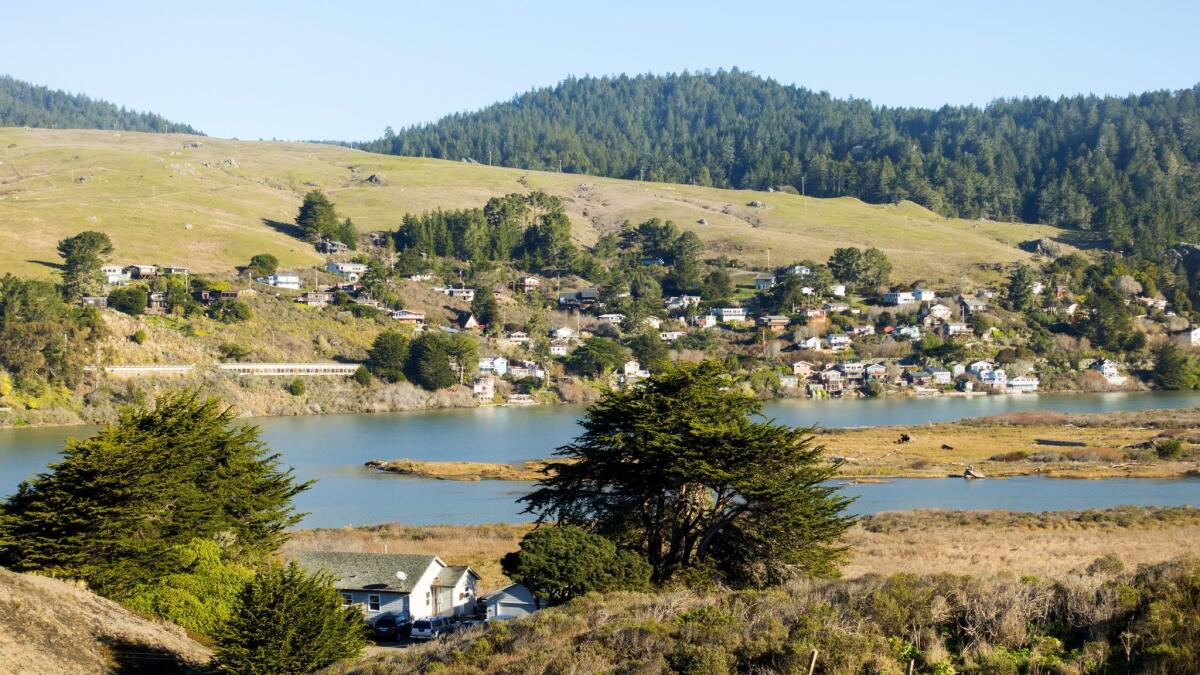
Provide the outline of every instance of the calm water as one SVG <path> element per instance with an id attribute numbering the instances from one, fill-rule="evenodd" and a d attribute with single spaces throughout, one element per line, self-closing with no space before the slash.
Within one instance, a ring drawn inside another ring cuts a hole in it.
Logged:
<path id="1" fill-rule="evenodd" d="M 514 500 L 528 490 L 529 484 L 497 481 L 465 482 L 408 479 L 367 471 L 361 464 L 367 460 L 400 458 L 508 462 L 543 458 L 576 435 L 580 407 L 490 408 L 386 414 L 256 419 L 266 441 L 302 479 L 319 478 L 318 484 L 298 498 L 296 506 L 310 514 L 303 525 L 331 527 L 393 521 L 417 524 L 519 521 L 528 519 Z M 913 508 L 1044 510 L 1098 508 L 1123 504 L 1156 505 L 1200 505 L 1200 481 L 1162 481 L 1140 480 L 1073 481 L 1020 478 L 971 482 L 959 480 L 897 480 L 886 484 L 849 486 L 845 490 L 860 497 L 854 508 L 860 513 Z M 781 401 L 768 403 L 765 414 L 784 424 L 836 427 L 918 424 L 1029 410 L 1096 412 L 1200 406 L 1200 393 L 1139 393 L 1131 394 L 900 398 L 867 400 Z M 85 437 L 95 430 L 87 427 L 0 430 L 0 494 L 10 493 L 22 480 L 54 461 L 66 437 Z"/>

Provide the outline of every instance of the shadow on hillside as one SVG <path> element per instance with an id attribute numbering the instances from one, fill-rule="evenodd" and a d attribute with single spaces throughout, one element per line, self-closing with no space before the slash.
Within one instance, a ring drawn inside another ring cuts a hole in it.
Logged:
<path id="1" fill-rule="evenodd" d="M 54 262 L 41 260 L 27 259 L 25 262 L 50 268 L 56 270 L 61 271 L 65 268 L 63 264 Z"/>
<path id="2" fill-rule="evenodd" d="M 265 225 L 283 234 L 297 239 L 304 240 L 305 238 L 303 231 L 293 223 L 287 223 L 266 218 L 263 218 L 262 221 Z"/>
<path id="3" fill-rule="evenodd" d="M 194 672 L 194 668 L 176 654 L 162 647 L 109 638 L 102 640 L 108 649 L 115 667 L 112 672 L 124 675 L 152 675 Z"/>

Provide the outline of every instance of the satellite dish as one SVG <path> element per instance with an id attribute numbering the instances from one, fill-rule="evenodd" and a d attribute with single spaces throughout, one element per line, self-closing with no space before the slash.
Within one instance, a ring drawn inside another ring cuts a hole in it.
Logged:
<path id="1" fill-rule="evenodd" d="M 403 571 L 397 571 L 395 576 L 400 580 L 404 582 L 407 578 L 407 573 Z"/>

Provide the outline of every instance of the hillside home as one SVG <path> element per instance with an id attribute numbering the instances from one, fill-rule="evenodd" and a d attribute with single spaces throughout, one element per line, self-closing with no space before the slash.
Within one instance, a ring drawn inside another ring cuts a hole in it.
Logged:
<path id="1" fill-rule="evenodd" d="M 836 365 L 836 369 L 840 371 L 848 382 L 854 382 L 861 383 L 865 375 L 865 364 L 860 362 L 843 362 Z"/>
<path id="2" fill-rule="evenodd" d="M 156 265 L 140 264 L 134 264 L 123 267 L 123 272 L 129 275 L 130 279 L 148 279 L 158 276 L 158 268 Z"/>
<path id="3" fill-rule="evenodd" d="M 451 298 L 460 300 L 466 302 L 470 302 L 474 300 L 476 294 L 476 290 L 471 288 L 455 288 L 451 287 L 444 290 L 443 292 Z"/>
<path id="4" fill-rule="evenodd" d="M 1007 390 L 1012 392 L 1025 393 L 1036 392 L 1039 385 L 1039 379 L 1035 376 L 1027 374 L 1008 379 L 1006 386 Z"/>
<path id="5" fill-rule="evenodd" d="M 100 309 L 106 308 L 108 304 L 108 300 L 107 296 L 82 296 L 79 301 L 81 306 L 88 307 L 92 307 Z"/>
<path id="6" fill-rule="evenodd" d="M 401 622 L 436 616 L 454 617 L 470 615 L 475 612 L 477 574 L 467 566 L 448 566 L 438 556 L 377 553 L 307 551 L 297 554 L 295 561 L 309 573 L 329 573 L 346 606 L 360 606 L 369 623 L 383 616 L 392 616 Z"/>
<path id="7" fill-rule="evenodd" d="M 530 337 L 527 332 L 521 331 L 510 331 L 505 333 L 505 340 L 510 343 L 523 345 L 530 343 Z"/>
<path id="8" fill-rule="evenodd" d="M 979 377 L 982 385 L 986 388 L 994 390 L 1002 390 L 1006 389 L 1008 382 L 1007 373 L 1002 369 L 994 369 L 982 373 Z"/>
<path id="9" fill-rule="evenodd" d="M 389 313 L 392 319 L 402 325 L 424 326 L 426 323 L 426 318 L 424 313 L 405 309 L 400 309 Z"/>
<path id="10" fill-rule="evenodd" d="M 180 266 L 165 266 L 160 269 L 160 274 L 166 276 L 185 276 L 190 274 L 189 268 Z"/>
<path id="11" fill-rule="evenodd" d="M 926 368 L 921 370 L 911 371 L 906 374 L 908 380 L 911 385 L 915 387 L 928 387 L 932 385 L 933 379 L 933 374 Z"/>
<path id="12" fill-rule="evenodd" d="M 967 365 L 967 370 L 978 378 L 985 373 L 994 370 L 995 366 L 990 360 L 978 360 Z"/>
<path id="13" fill-rule="evenodd" d="M 1188 329 L 1174 333 L 1171 337 L 1174 342 L 1179 345 L 1185 347 L 1195 347 L 1200 346 L 1200 327 L 1190 327 Z"/>
<path id="14" fill-rule="evenodd" d="M 747 321 L 747 309 L 739 307 L 725 307 L 721 308 L 714 308 L 709 314 L 718 317 L 721 322 L 726 323 L 739 323 Z"/>
<path id="15" fill-rule="evenodd" d="M 798 264 L 793 266 L 788 269 L 788 273 L 792 275 L 799 276 L 807 276 L 811 275 L 811 269 L 804 265 L 800 265 Z"/>
<path id="16" fill-rule="evenodd" d="M 345 253 L 349 251 L 349 246 L 342 242 L 326 238 L 316 244 L 316 250 L 320 253 L 329 255 L 336 254 Z"/>
<path id="17" fill-rule="evenodd" d="M 644 379 L 650 377 L 650 372 L 642 368 L 639 362 L 635 360 L 631 360 L 624 363 L 622 367 L 622 375 L 628 380 Z"/>
<path id="18" fill-rule="evenodd" d="M 913 341 L 919 341 L 921 338 L 921 332 L 918 326 L 903 326 L 893 331 L 893 335 Z"/>
<path id="19" fill-rule="evenodd" d="M 820 338 L 812 335 L 811 337 L 805 338 L 796 343 L 796 348 L 803 350 L 822 350 L 822 342 Z"/>
<path id="20" fill-rule="evenodd" d="M 772 332 L 780 332 L 786 329 L 790 322 L 790 318 L 782 315 L 765 315 L 759 317 L 757 321 L 758 325 Z"/>
<path id="21" fill-rule="evenodd" d="M 428 273 L 417 273 L 409 276 L 409 280 L 417 282 L 429 282 L 433 280 L 433 275 Z"/>
<path id="22" fill-rule="evenodd" d="M 849 311 L 849 305 L 843 302 L 830 302 L 823 305 L 823 309 L 828 313 L 843 313 Z"/>
<path id="23" fill-rule="evenodd" d="M 932 383 L 937 386 L 950 385 L 953 380 L 953 372 L 945 368 L 931 368 L 927 370 L 930 374 Z"/>
<path id="24" fill-rule="evenodd" d="M 987 310 L 987 301 L 981 298 L 962 295 L 959 299 L 959 303 L 961 312 L 964 317 Z"/>
<path id="25" fill-rule="evenodd" d="M 831 334 L 827 337 L 831 351 L 839 351 L 849 349 L 851 346 L 851 337 L 847 334 Z"/>
<path id="26" fill-rule="evenodd" d="M 838 297 L 846 297 L 846 286 L 843 284 L 834 284 L 830 286 L 830 292 L 833 296 Z"/>
<path id="27" fill-rule="evenodd" d="M 509 364 L 508 359 L 502 356 L 496 356 L 494 357 L 484 357 L 479 359 L 478 364 L 478 369 L 481 374 L 493 374 L 497 376 L 504 376 L 508 371 Z"/>
<path id="28" fill-rule="evenodd" d="M 508 364 L 508 374 L 514 380 L 519 380 L 528 378 L 545 379 L 546 373 L 542 368 L 535 363 L 527 361 L 513 360 Z"/>
<path id="29" fill-rule="evenodd" d="M 774 287 L 776 282 L 775 276 L 770 274 L 756 274 L 754 282 L 755 289 L 759 291 L 768 290 Z"/>
<path id="30" fill-rule="evenodd" d="M 463 330 L 473 330 L 478 329 L 481 325 L 473 313 L 467 312 L 459 317 L 458 322 L 458 326 Z"/>
<path id="31" fill-rule="evenodd" d="M 129 281 L 131 278 L 130 274 L 122 267 L 118 265 L 109 264 L 101 265 L 101 273 L 105 276 L 107 285 L 119 285 Z"/>
<path id="32" fill-rule="evenodd" d="M 555 338 L 550 341 L 549 349 L 551 356 L 564 357 L 568 355 L 572 348 L 573 344 L 569 339 L 561 338 Z"/>
<path id="33" fill-rule="evenodd" d="M 523 278 L 521 283 L 522 289 L 526 293 L 534 291 L 541 287 L 541 280 L 536 277 L 528 276 Z"/>
<path id="34" fill-rule="evenodd" d="M 576 337 L 576 331 L 568 326 L 562 326 L 551 329 L 549 333 L 550 338 L 565 339 L 571 339 Z"/>
<path id="35" fill-rule="evenodd" d="M 893 291 L 883 294 L 882 299 L 883 304 L 887 305 L 898 306 L 915 302 L 915 297 L 913 293 L 908 291 Z"/>
<path id="36" fill-rule="evenodd" d="M 680 311 L 692 307 L 698 306 L 701 301 L 701 296 L 684 295 L 682 296 L 674 296 L 667 298 L 664 302 L 664 306 L 669 311 Z"/>
<path id="37" fill-rule="evenodd" d="M 671 342 L 675 341 L 683 337 L 687 333 L 684 331 L 664 331 L 659 333 L 659 336 L 662 341 Z"/>
<path id="38" fill-rule="evenodd" d="M 613 325 L 619 325 L 625 320 L 625 315 L 618 313 L 606 313 L 598 316 L 598 320 L 603 323 L 607 323 Z"/>
<path id="39" fill-rule="evenodd" d="M 780 386 L 783 388 L 792 389 L 796 389 L 799 387 L 800 379 L 794 375 L 780 375 L 779 378 Z"/>
<path id="40" fill-rule="evenodd" d="M 888 378 L 887 371 L 887 367 L 880 363 L 873 363 L 865 367 L 864 373 L 868 381 L 875 381 L 886 382 Z"/>
<path id="41" fill-rule="evenodd" d="M 871 324 L 854 325 L 849 329 L 849 333 L 853 336 L 867 336 L 876 334 L 875 326 Z"/>
<path id="42" fill-rule="evenodd" d="M 954 310 L 945 304 L 937 303 L 928 307 L 926 311 L 926 316 L 938 321 L 943 322 L 949 321 L 954 315 Z"/>
<path id="43" fill-rule="evenodd" d="M 826 392 L 831 395 L 840 395 L 844 390 L 844 379 L 841 373 L 834 369 L 827 369 L 818 374 L 818 377 L 823 384 Z"/>
<path id="44" fill-rule="evenodd" d="M 803 310 L 802 315 L 808 320 L 813 320 L 826 319 L 828 316 L 826 310 L 817 308 L 811 308 Z"/>
<path id="45" fill-rule="evenodd" d="M 969 324 L 957 322 L 949 322 L 942 325 L 942 333 L 944 337 L 949 338 L 968 336 L 973 334 L 973 331 Z"/>
<path id="46" fill-rule="evenodd" d="M 325 266 L 326 270 L 347 280 L 353 282 L 359 281 L 368 268 L 367 264 L 351 262 L 329 261 Z"/>
<path id="47" fill-rule="evenodd" d="M 326 291 L 308 291 L 295 298 L 294 302 L 312 307 L 323 307 L 332 303 L 334 299 L 334 293 Z M 202 304 L 205 299 L 201 299 Z"/>
<path id="48" fill-rule="evenodd" d="M 915 301 L 920 302 L 934 302 L 936 299 L 936 293 L 932 290 L 921 288 L 913 288 L 912 295 Z"/>
<path id="49" fill-rule="evenodd" d="M 167 300 L 165 292 L 152 292 L 148 294 L 147 314 L 161 314 L 165 312 L 167 308 Z"/>
<path id="50" fill-rule="evenodd" d="M 291 290 L 300 290 L 300 277 L 297 273 L 291 272 L 277 272 L 269 276 L 257 279 L 258 282 L 271 286 Z"/>
<path id="51" fill-rule="evenodd" d="M 792 374 L 803 379 L 809 378 L 813 372 L 813 365 L 806 361 L 798 361 L 791 364 Z"/>
<path id="52" fill-rule="evenodd" d="M 600 297 L 599 292 L 596 288 L 586 288 L 575 291 L 560 292 L 558 301 L 559 305 L 569 308 L 586 308 L 598 302 Z"/>
<path id="53" fill-rule="evenodd" d="M 1127 377 L 1120 374 L 1119 367 L 1117 363 L 1108 359 L 1101 359 L 1092 363 L 1089 368 L 1100 373 L 1109 384 L 1117 386 L 1122 385 L 1127 381 Z"/>
<path id="54" fill-rule="evenodd" d="M 489 376 L 480 376 L 475 379 L 472 385 L 472 391 L 476 399 L 481 402 L 489 402 L 493 400 L 495 395 L 495 381 L 493 377 Z"/>
<path id="55" fill-rule="evenodd" d="M 651 315 L 646 317 L 641 321 L 643 325 L 657 331 L 661 327 L 663 320 L 656 316 Z"/>

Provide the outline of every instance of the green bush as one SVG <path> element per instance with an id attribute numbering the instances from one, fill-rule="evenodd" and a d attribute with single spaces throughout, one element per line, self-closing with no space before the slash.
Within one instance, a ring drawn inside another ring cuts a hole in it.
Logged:
<path id="1" fill-rule="evenodd" d="M 293 396 L 301 396 L 305 394 L 306 390 L 306 384 L 302 378 L 297 377 L 287 385 L 287 392 Z"/>
<path id="2" fill-rule="evenodd" d="M 239 322 L 247 320 L 252 316 L 251 308 L 246 303 L 230 298 L 221 298 L 212 303 L 208 309 L 207 314 L 210 318 L 226 324 Z"/>
<path id="3" fill-rule="evenodd" d="M 1183 453 L 1184 447 L 1184 443 L 1181 439 L 1173 438 L 1160 441 L 1155 444 L 1155 452 L 1158 458 L 1164 460 L 1171 460 L 1178 459 Z"/>
<path id="4" fill-rule="evenodd" d="M 108 307 L 132 316 L 136 316 L 144 313 L 148 305 L 149 295 L 145 287 L 139 285 L 119 288 L 112 290 L 108 297 Z"/>
<path id="5" fill-rule="evenodd" d="M 367 628 L 360 610 L 355 607 L 343 608 L 340 596 L 326 575 L 309 575 L 293 563 L 285 566 L 273 563 L 260 570 L 243 589 L 230 619 L 218 633 L 212 668 L 217 673 L 238 674 L 309 673 L 357 655 L 365 645 Z"/>
<path id="6" fill-rule="evenodd" d="M 141 345 L 145 343 L 147 339 L 147 335 L 145 331 L 140 329 L 131 335 L 131 340 L 137 344 Z"/>
<path id="7" fill-rule="evenodd" d="M 364 366 L 360 365 L 353 374 L 352 378 L 355 382 L 364 387 L 370 386 L 372 379 L 370 371 Z"/>
<path id="8" fill-rule="evenodd" d="M 611 540 L 576 526 L 567 526 L 538 528 L 522 537 L 520 550 L 506 555 L 501 562 L 505 573 L 514 580 L 525 585 L 540 597 L 559 602 L 594 591 L 641 590 L 649 588 L 651 569 L 643 557 L 635 552 L 618 549 Z"/>
<path id="9" fill-rule="evenodd" d="M 166 555 L 177 571 L 154 582 L 138 587 L 124 600 L 124 604 L 139 611 L 161 617 L 194 632 L 211 636 L 228 620 L 243 588 L 255 575 L 251 568 L 226 560 L 218 543 L 210 539 L 196 539 L 186 544 L 175 547 Z"/>

